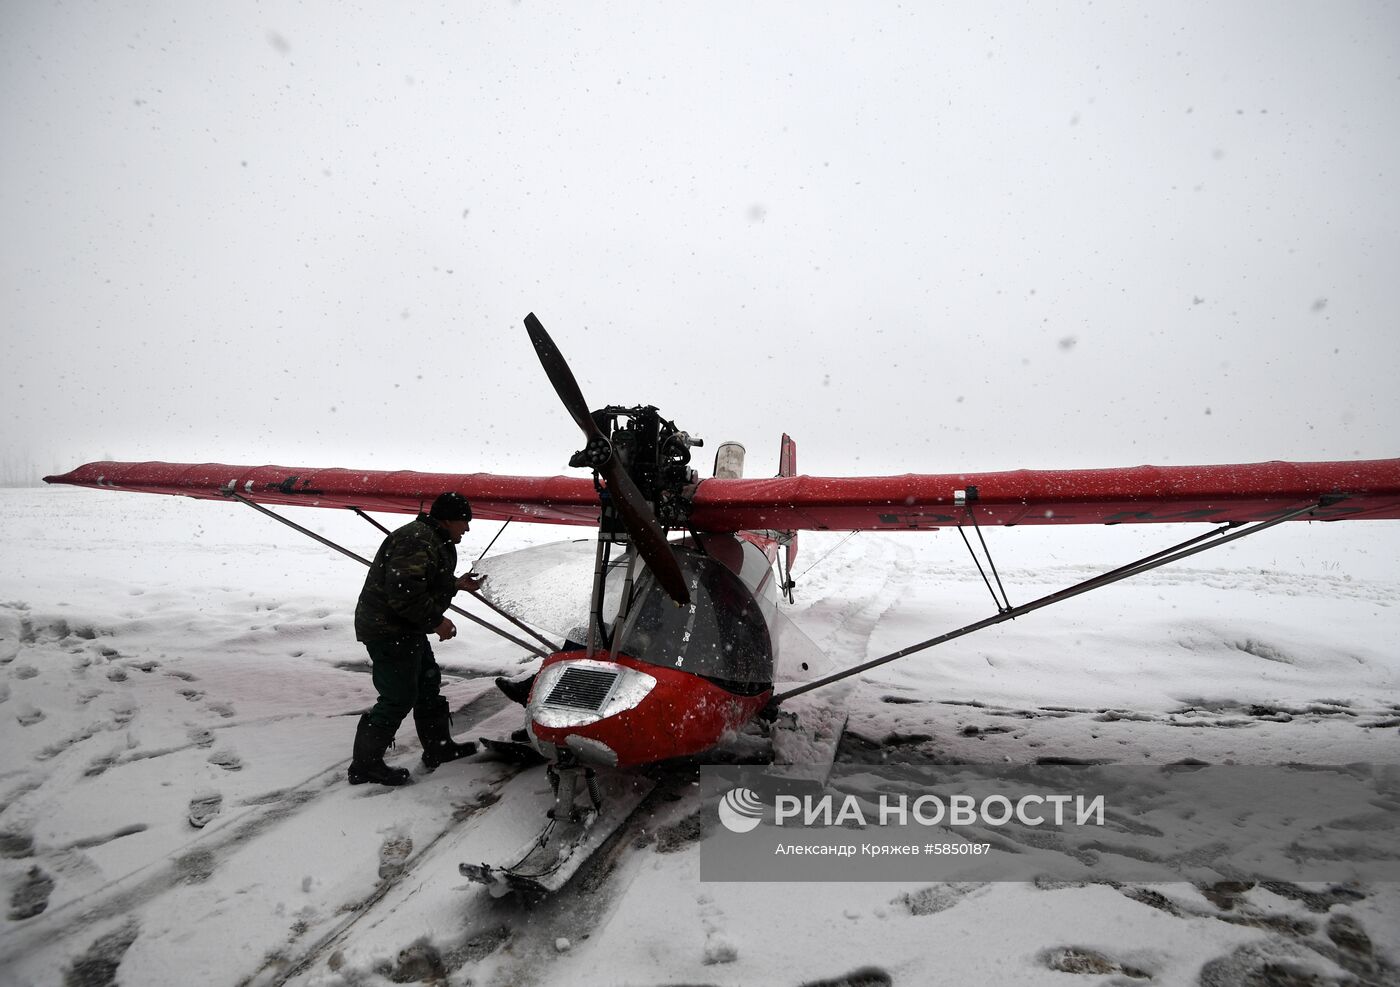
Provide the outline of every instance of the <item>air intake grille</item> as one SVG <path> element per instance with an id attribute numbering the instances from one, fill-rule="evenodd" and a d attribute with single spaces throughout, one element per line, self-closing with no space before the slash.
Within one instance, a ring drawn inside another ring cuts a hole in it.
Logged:
<path id="1" fill-rule="evenodd" d="M 609 696 L 618 677 L 617 672 L 588 668 L 570 668 L 565 671 L 547 697 L 546 705 L 594 711 L 599 710 Z"/>

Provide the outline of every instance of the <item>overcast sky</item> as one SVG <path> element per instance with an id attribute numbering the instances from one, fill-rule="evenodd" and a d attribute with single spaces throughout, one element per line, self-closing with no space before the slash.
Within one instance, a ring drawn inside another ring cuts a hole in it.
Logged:
<path id="1" fill-rule="evenodd" d="M 1400 7 L 1388 2 L 1065 4 L 444 3 L 440 4 L 10 2 L 0 5 L 1 464 L 31 463 L 44 472 L 100 458 L 512 472 L 561 471 L 580 438 L 547 386 L 520 322 L 533 309 L 557 339 L 591 403 L 652 403 L 708 444 L 734 438 L 749 447 L 749 475 L 772 475 L 781 430 L 797 437 L 802 471 L 829 474 L 1400 456 Z"/>

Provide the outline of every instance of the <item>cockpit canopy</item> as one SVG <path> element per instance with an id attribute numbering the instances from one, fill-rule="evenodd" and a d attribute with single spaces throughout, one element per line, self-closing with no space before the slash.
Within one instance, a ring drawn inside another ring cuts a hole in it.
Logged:
<path id="1" fill-rule="evenodd" d="M 677 606 L 646 569 L 638 579 L 632 606 L 612 644 L 615 650 L 644 662 L 700 675 L 744 693 L 773 683 L 774 653 L 768 629 L 757 601 L 737 575 L 728 568 L 696 550 L 673 546 L 692 598 L 689 606 Z"/>

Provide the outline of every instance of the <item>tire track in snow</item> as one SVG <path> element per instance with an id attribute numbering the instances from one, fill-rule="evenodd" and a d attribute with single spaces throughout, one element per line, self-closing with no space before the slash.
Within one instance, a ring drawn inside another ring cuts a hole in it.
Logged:
<path id="1" fill-rule="evenodd" d="M 218 853 L 245 842 L 303 807 L 342 780 L 344 767 L 338 765 L 322 770 L 282 793 L 278 801 L 255 807 L 236 822 L 212 832 L 204 831 L 176 849 L 170 859 L 154 860 L 116 878 L 90 892 L 53 909 L 10 933 L 0 949 L 0 963 L 18 960 L 46 941 L 62 940 L 80 928 L 133 911 L 163 893 L 189 882 L 196 871 L 215 867 Z"/>
<path id="2" fill-rule="evenodd" d="M 851 667 L 869 658 L 869 646 L 879 622 L 899 600 L 907 583 L 917 575 L 913 550 L 896 539 L 870 534 L 860 542 L 858 556 L 845 546 L 831 554 L 839 557 L 835 568 L 807 583 L 823 591 L 816 599 L 794 615 L 794 622 L 801 624 L 832 623 L 833 630 L 819 638 L 812 630 L 804 628 L 833 658 L 837 668 Z M 849 583 L 842 583 L 841 574 L 854 575 Z M 870 577 L 870 572 L 879 572 L 878 577 Z"/>
<path id="3" fill-rule="evenodd" d="M 502 761 L 499 772 L 487 782 L 485 792 L 473 803 L 462 806 L 453 813 L 446 825 L 425 842 L 416 845 L 392 834 L 380 848 L 380 881 L 369 894 L 360 900 L 341 905 L 345 914 L 290 958 L 283 954 L 273 954 L 253 973 L 238 982 L 238 987 L 280 987 L 307 973 L 321 960 L 330 956 L 362 925 L 373 925 L 383 912 L 397 910 L 416 893 L 413 877 L 424 862 L 439 857 L 438 848 L 450 837 L 461 837 L 464 832 L 462 824 L 475 819 L 494 805 L 499 791 L 528 767 Z M 412 944 L 407 944 L 401 955 L 413 959 Z"/>
<path id="4" fill-rule="evenodd" d="M 64 941 L 88 926 L 135 912 L 165 894 L 207 880 L 220 865 L 224 856 L 245 848 L 274 828 L 305 813 L 327 796 L 344 789 L 348 758 L 321 769 L 296 784 L 243 804 L 244 813 L 213 829 L 200 829 L 192 838 L 172 850 L 168 858 L 151 861 L 113 879 L 87 893 L 26 920 L 22 927 L 9 929 L 0 948 L 0 966 L 19 961 L 43 949 L 46 943 Z M 504 705 L 504 697 L 481 696 L 457 712 L 463 730 L 474 728 Z M 417 855 L 397 878 L 375 892 L 369 900 L 350 905 L 358 909 L 351 917 L 356 920 L 364 916 L 364 909 L 381 899 L 437 840 L 432 841 Z M 506 770 L 484 782 L 488 795 L 501 789 L 519 770 Z M 476 813 L 475 808 L 452 819 L 444 834 Z"/>

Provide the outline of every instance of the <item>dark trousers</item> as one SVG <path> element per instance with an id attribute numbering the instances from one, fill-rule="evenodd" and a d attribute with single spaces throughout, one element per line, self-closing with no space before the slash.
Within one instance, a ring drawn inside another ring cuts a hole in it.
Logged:
<path id="1" fill-rule="evenodd" d="M 372 663 L 372 681 L 378 693 L 378 700 L 368 715 L 371 723 L 391 732 L 396 731 L 405 717 L 416 708 L 428 710 L 440 696 L 441 674 L 426 635 L 409 635 L 404 637 L 364 642 Z"/>

